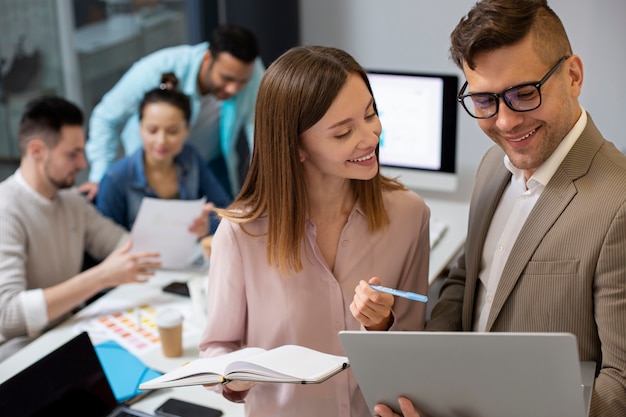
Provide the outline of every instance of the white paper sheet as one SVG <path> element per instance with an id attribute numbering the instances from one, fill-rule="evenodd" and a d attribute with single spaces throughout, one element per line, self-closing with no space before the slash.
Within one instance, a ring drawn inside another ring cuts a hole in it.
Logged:
<path id="1" fill-rule="evenodd" d="M 136 220 L 131 231 L 133 242 L 132 252 L 155 251 L 160 253 L 163 268 L 174 269 L 183 269 L 188 268 L 198 255 L 197 235 L 188 231 L 189 226 L 193 223 L 193 220 L 200 216 L 205 202 L 205 198 L 194 200 L 175 200 L 144 197 L 140 206 Z"/>

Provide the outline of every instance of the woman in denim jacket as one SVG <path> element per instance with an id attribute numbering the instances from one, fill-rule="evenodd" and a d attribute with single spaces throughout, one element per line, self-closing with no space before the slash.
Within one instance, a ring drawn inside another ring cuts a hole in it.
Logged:
<path id="1" fill-rule="evenodd" d="M 145 94 L 139 106 L 140 124 L 140 134 L 143 146 L 132 154 L 117 161 L 108 169 L 100 184 L 100 189 L 96 203 L 99 210 L 119 224 L 130 230 L 134 223 L 143 197 L 191 200 L 205 197 L 208 202 L 201 216 L 190 226 L 190 230 L 201 238 L 214 232 L 218 222 L 215 214 L 210 213 L 213 206 L 226 207 L 230 202 L 230 198 L 197 150 L 191 145 L 185 143 L 189 130 L 190 105 L 188 96 L 175 89 L 178 81 L 172 73 L 163 74 L 161 85 Z"/>

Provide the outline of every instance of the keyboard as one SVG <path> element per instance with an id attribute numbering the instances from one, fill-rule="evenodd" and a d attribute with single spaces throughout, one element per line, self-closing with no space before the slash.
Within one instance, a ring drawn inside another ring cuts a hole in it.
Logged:
<path id="1" fill-rule="evenodd" d="M 430 248 L 433 249 L 441 239 L 445 232 L 448 228 L 448 225 L 442 220 L 438 218 L 431 216 L 430 221 Z"/>

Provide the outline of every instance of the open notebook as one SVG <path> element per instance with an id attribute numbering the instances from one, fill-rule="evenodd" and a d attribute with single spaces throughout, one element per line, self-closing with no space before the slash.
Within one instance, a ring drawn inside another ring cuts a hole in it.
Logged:
<path id="1" fill-rule="evenodd" d="M 595 362 L 579 362 L 576 338 L 572 334 L 558 333 L 479 333 L 457 332 L 382 332 L 340 331 L 339 338 L 371 412 L 376 403 L 385 403 L 399 412 L 397 396 L 406 396 L 417 404 L 429 415 L 440 417 L 476 416 L 483 417 L 586 417 L 588 413 L 595 372 Z"/>

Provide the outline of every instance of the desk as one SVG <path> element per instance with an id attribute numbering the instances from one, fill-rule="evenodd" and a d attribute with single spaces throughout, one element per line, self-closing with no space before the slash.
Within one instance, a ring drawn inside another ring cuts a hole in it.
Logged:
<path id="1" fill-rule="evenodd" d="M 185 272 L 161 271 L 144 284 L 127 284 L 114 289 L 82 311 L 80 315 L 45 333 L 13 356 L 0 363 L 0 383 L 38 360 L 76 335 L 76 326 L 81 320 L 82 315 L 97 311 L 102 305 L 112 301 L 125 302 L 130 306 L 136 306 L 146 303 L 164 303 L 181 300 L 180 296 L 161 292 L 162 287 L 173 281 L 185 281 L 198 276 L 198 272 Z M 429 275 L 429 283 L 432 283 L 447 266 L 464 243 L 466 234 L 469 203 L 428 198 L 424 198 L 431 209 L 431 215 L 445 222 L 448 227 L 441 239 L 431 252 Z M 237 417 L 244 416 L 243 404 L 232 403 L 216 393 L 199 386 L 173 388 L 155 391 L 132 406 L 150 414 L 163 402 L 171 397 L 205 405 L 222 410 L 225 417 Z M 185 338 L 183 358 L 165 358 L 159 350 L 153 350 L 139 357 L 148 366 L 163 373 L 174 369 L 186 361 L 198 358 L 198 345 L 200 334 Z M 105 340 L 90 334 L 93 343 L 97 344 Z M 203 323 L 196 324 L 203 327 Z"/>
<path id="2" fill-rule="evenodd" d="M 450 263 L 464 244 L 467 232 L 467 228 L 469 209 L 469 202 L 445 200 L 441 199 L 424 197 L 425 202 L 431 208 L 431 217 L 437 218 L 447 224 L 447 228 L 440 240 L 431 251 L 429 269 L 429 284 L 432 284 L 435 280 Z"/>
<path id="3" fill-rule="evenodd" d="M 155 305 L 161 303 L 180 302 L 183 297 L 162 292 L 160 288 L 173 281 L 186 281 L 197 276 L 197 273 L 164 271 L 158 273 L 145 284 L 126 284 L 114 289 L 104 296 L 70 319 L 40 336 L 24 348 L 6 360 L 0 363 L 0 384 L 77 335 L 76 327 L 88 313 L 99 311 L 103 306 L 112 302 L 117 303 L 127 302 L 130 307 L 148 303 Z M 243 404 L 233 403 L 225 399 L 220 395 L 201 386 L 193 386 L 159 390 L 154 391 L 131 407 L 153 414 L 156 408 L 168 398 L 177 398 L 223 410 L 224 417 L 241 417 L 245 415 Z M 197 333 L 184 338 L 183 349 L 183 356 L 178 358 L 165 358 L 161 353 L 160 349 L 154 349 L 139 357 L 147 366 L 162 372 L 166 372 L 174 369 L 186 361 L 198 358 L 198 343 L 201 335 Z M 105 340 L 95 335 L 90 335 L 93 344 L 97 344 Z M 193 323 L 202 327 L 204 323 Z"/>

